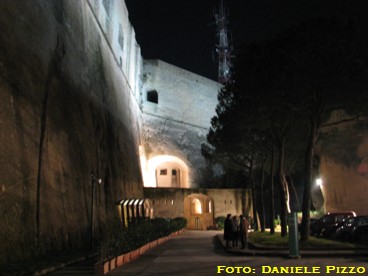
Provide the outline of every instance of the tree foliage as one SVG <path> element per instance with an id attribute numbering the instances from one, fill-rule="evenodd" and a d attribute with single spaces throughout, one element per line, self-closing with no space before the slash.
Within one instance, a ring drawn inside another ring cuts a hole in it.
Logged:
<path id="1" fill-rule="evenodd" d="M 366 109 L 367 99 L 368 77 L 366 36 L 360 32 L 358 27 L 352 20 L 313 18 L 299 25 L 262 44 L 254 43 L 243 48 L 239 53 L 235 64 L 234 81 L 219 92 L 219 103 L 216 110 L 217 115 L 212 119 L 212 126 L 208 134 L 209 145 L 203 147 L 204 151 L 210 156 L 242 165 L 247 168 L 260 166 L 259 157 L 266 153 L 276 157 L 276 183 L 280 190 L 282 236 L 286 234 L 286 215 L 288 210 L 289 184 L 286 176 L 296 169 L 300 169 L 301 160 L 304 160 L 304 179 L 302 239 L 309 239 L 309 215 L 311 199 L 311 188 L 315 147 L 322 124 L 334 110 L 342 109 L 351 114 L 356 114 Z M 249 170 L 250 176 L 253 170 Z"/>
<path id="2" fill-rule="evenodd" d="M 316 19 L 306 22 L 295 28 L 279 39 L 281 50 L 288 58 L 283 70 L 286 82 L 283 88 L 290 96 L 292 106 L 302 117 L 307 124 L 309 132 L 305 150 L 305 184 L 303 196 L 302 240 L 307 240 L 309 236 L 309 222 L 313 169 L 313 160 L 315 153 L 315 147 L 320 131 L 323 122 L 329 118 L 332 111 L 342 109 L 351 114 L 357 114 L 366 108 L 367 100 L 367 44 L 365 33 L 360 33 L 358 27 L 352 20 L 340 20 L 332 17 L 331 19 Z"/>

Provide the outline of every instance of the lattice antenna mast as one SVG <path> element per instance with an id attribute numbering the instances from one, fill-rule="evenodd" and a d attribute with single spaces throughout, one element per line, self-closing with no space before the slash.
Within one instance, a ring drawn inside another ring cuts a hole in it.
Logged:
<path id="1" fill-rule="evenodd" d="M 231 72 L 230 68 L 232 67 L 231 58 L 231 48 L 229 44 L 228 33 L 227 25 L 228 25 L 227 13 L 225 10 L 225 6 L 222 0 L 220 0 L 219 9 L 215 16 L 217 28 L 218 44 L 216 44 L 216 51 L 218 55 L 218 81 L 223 84 L 230 82 L 231 76 Z"/>

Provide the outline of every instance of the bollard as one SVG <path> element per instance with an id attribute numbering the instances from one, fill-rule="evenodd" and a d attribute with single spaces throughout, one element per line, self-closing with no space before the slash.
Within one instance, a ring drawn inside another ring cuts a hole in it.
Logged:
<path id="1" fill-rule="evenodd" d="M 289 257 L 292 258 L 300 258 L 299 251 L 298 231 L 297 219 L 297 215 L 296 212 L 292 212 L 294 213 L 290 213 L 288 218 L 289 230 Z"/>

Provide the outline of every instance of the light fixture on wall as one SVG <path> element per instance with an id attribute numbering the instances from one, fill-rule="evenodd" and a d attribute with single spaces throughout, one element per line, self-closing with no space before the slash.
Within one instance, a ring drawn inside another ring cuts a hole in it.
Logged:
<path id="1" fill-rule="evenodd" d="M 321 187 L 323 184 L 323 182 L 321 178 L 317 178 L 315 183 L 316 183 L 317 186 Z"/>

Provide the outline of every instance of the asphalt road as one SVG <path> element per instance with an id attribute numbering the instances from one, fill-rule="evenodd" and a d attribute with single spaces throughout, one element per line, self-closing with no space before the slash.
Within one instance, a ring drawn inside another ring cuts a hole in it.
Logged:
<path id="1" fill-rule="evenodd" d="M 368 275 L 368 256 L 362 256 L 332 257 L 328 255 L 320 257 L 303 257 L 299 259 L 291 259 L 286 257 L 268 256 L 270 257 L 258 256 L 252 256 L 237 254 L 232 254 L 225 251 L 222 245 L 215 236 L 220 233 L 216 231 L 186 231 L 181 235 L 173 238 L 161 245 L 151 249 L 136 260 L 114 270 L 107 274 L 111 276 L 124 275 L 221 275 L 227 275 L 231 274 L 238 275 L 250 274 L 255 275 L 269 275 L 273 274 L 294 275 L 324 275 L 353 274 Z"/>

